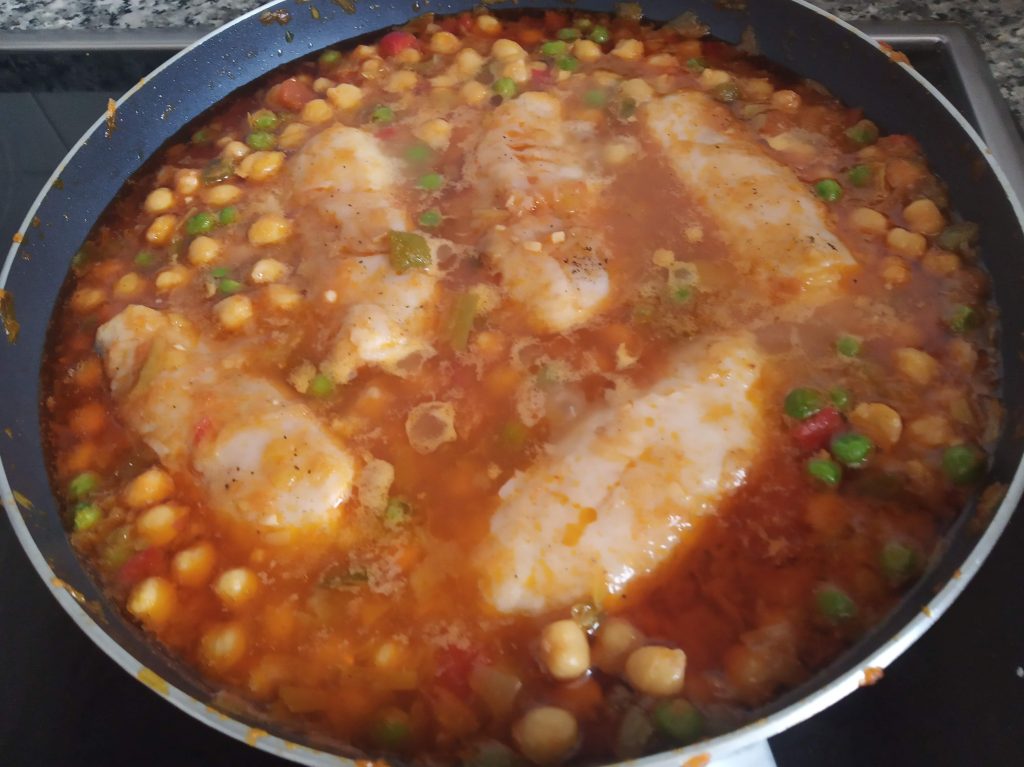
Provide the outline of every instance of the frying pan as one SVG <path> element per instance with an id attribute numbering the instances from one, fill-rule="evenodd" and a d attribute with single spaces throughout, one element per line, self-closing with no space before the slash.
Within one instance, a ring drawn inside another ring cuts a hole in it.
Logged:
<path id="1" fill-rule="evenodd" d="M 16 343 L 0 345 L 0 365 L 9 382 L 0 406 L 0 497 L 21 543 L 41 578 L 79 627 L 117 663 L 175 705 L 214 728 L 267 751 L 308 765 L 349 764 L 359 755 L 347 746 L 290 729 L 226 698 L 154 644 L 111 603 L 71 547 L 51 491 L 43 455 L 39 415 L 41 367 L 49 319 L 72 257 L 99 216 L 132 174 L 170 138 L 209 107 L 274 68 L 328 46 L 362 37 L 404 22 L 423 9 L 417 4 L 386 2 L 349 13 L 339 4 L 323 2 L 315 19 L 308 5 L 278 0 L 233 21 L 171 59 L 119 100 L 114 131 L 101 118 L 61 163 L 29 211 L 0 274 L 0 285 L 15 297 L 21 333 Z M 692 9 L 717 37 L 735 44 L 746 30 L 752 31 L 761 54 L 801 75 L 822 82 L 844 103 L 858 106 L 887 133 L 908 133 L 920 140 L 933 169 L 949 186 L 952 208 L 980 225 L 982 258 L 992 278 L 992 295 L 1000 311 L 1001 358 L 1006 419 L 984 486 L 999 483 L 1005 492 L 997 508 L 979 509 L 974 498 L 952 524 L 922 578 L 887 617 L 846 652 L 801 685 L 755 713 L 744 727 L 693 746 L 637 760 L 641 767 L 659 767 L 705 753 L 717 760 L 743 752 L 771 762 L 767 751 L 756 748 L 769 737 L 809 717 L 858 688 L 868 668 L 884 668 L 905 650 L 943 613 L 977 571 L 1011 517 L 1024 489 L 1021 461 L 1024 450 L 1024 305 L 1016 299 L 1024 272 L 1024 213 L 992 156 L 973 129 L 931 85 L 854 28 L 801 0 L 650 0 L 643 4 L 646 19 L 663 22 Z M 474 0 L 435 0 L 428 10 L 441 14 L 472 10 Z M 492 4 L 492 9 L 540 9 L 557 5 L 551 0 Z M 614 10 L 611 0 L 590 0 L 570 7 L 605 12 Z M 289 12 L 287 24 L 265 16 L 273 10 Z"/>

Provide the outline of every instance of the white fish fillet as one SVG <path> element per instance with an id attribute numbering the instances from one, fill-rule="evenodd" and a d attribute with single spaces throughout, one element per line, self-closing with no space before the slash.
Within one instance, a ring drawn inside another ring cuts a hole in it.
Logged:
<path id="1" fill-rule="evenodd" d="M 768 156 L 754 137 L 723 107 L 702 93 L 682 92 L 649 102 L 641 113 L 648 133 L 659 146 L 688 193 L 718 225 L 718 233 L 739 265 L 747 272 L 771 283 L 780 278 L 797 282 L 808 300 L 828 293 L 818 289 L 834 285 L 857 262 L 830 226 L 828 209 L 788 167 Z"/>
<path id="2" fill-rule="evenodd" d="M 485 197 L 489 194 L 495 206 L 506 207 L 519 217 L 492 232 L 483 246 L 490 265 L 500 272 L 503 284 L 512 299 L 525 307 L 532 325 L 541 332 L 565 332 L 580 326 L 602 311 L 611 288 L 605 267 L 606 245 L 597 232 L 576 225 L 568 226 L 541 208 L 557 208 L 560 196 L 571 194 L 576 221 L 582 219 L 605 183 L 597 174 L 590 156 L 597 144 L 596 140 L 580 141 L 573 124 L 564 120 L 561 100 L 551 94 L 528 92 L 499 106 L 488 118 L 481 139 L 469 156 L 464 175 Z M 558 244 L 550 239 L 556 231 L 566 238 Z"/>
<path id="3" fill-rule="evenodd" d="M 763 360 L 751 337 L 744 335 L 700 342 L 676 354 L 669 374 L 648 390 L 632 396 L 627 394 L 586 416 L 536 464 L 514 477 L 499 491 L 503 501 L 492 517 L 489 534 L 477 558 L 485 597 L 499 612 L 537 613 L 589 599 L 593 593 L 618 593 L 636 576 L 650 571 L 674 552 L 697 517 L 714 511 L 724 498 L 743 483 L 758 446 L 763 417 L 756 388 Z"/>
<path id="4" fill-rule="evenodd" d="M 346 306 L 343 323 L 332 344 L 332 349 L 320 368 L 336 382 L 343 383 L 352 379 L 361 367 L 369 365 L 376 366 L 393 373 L 400 373 L 402 363 L 414 356 L 422 360 L 434 353 L 430 340 L 435 318 L 438 293 L 438 272 L 436 266 L 436 243 L 434 243 L 433 264 L 427 268 L 410 269 L 399 275 L 391 266 L 388 257 L 381 255 L 346 259 L 339 264 L 336 282 L 339 304 Z"/>
<path id="5" fill-rule="evenodd" d="M 566 231 L 558 220 L 529 216 L 511 226 L 492 232 L 485 243 L 484 250 L 490 264 L 500 272 L 503 286 L 513 300 L 526 308 L 531 325 L 540 332 L 565 332 L 585 324 L 605 307 L 610 291 L 610 280 L 605 267 L 606 243 L 597 231 L 576 227 Z M 565 233 L 565 240 L 556 244 L 551 241 L 551 234 L 557 231 Z"/>
<path id="6" fill-rule="evenodd" d="M 226 352 L 197 337 L 183 319 L 135 304 L 124 309 L 99 328 L 96 338 L 122 417 L 154 451 L 164 465 L 173 471 L 191 473 L 206 490 L 209 507 L 242 523 L 261 529 L 327 531 L 338 521 L 341 505 L 350 497 L 353 481 L 354 461 L 305 406 L 276 384 L 220 365 Z"/>
<path id="7" fill-rule="evenodd" d="M 406 230 L 409 225 L 409 215 L 396 198 L 395 186 L 400 177 L 400 169 L 396 160 L 385 154 L 378 139 L 365 131 L 342 125 L 334 125 L 312 138 L 289 163 L 295 190 L 295 200 L 302 204 L 311 204 L 339 230 L 332 234 L 333 243 L 343 246 L 346 252 L 373 253 L 384 249 L 380 239 L 390 230 Z"/>

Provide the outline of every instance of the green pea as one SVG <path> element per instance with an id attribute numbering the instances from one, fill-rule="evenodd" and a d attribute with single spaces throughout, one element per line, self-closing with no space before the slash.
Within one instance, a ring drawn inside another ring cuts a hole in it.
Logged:
<path id="1" fill-rule="evenodd" d="M 865 466 L 874 449 L 872 441 L 866 436 L 853 431 L 836 436 L 831 439 L 830 449 L 833 455 L 840 463 L 851 468 L 859 468 Z"/>
<path id="2" fill-rule="evenodd" d="M 73 523 L 75 531 L 80 532 L 87 530 L 92 527 L 102 519 L 103 513 L 101 508 L 96 503 L 83 503 L 76 506 L 74 513 Z"/>
<path id="3" fill-rule="evenodd" d="M 383 521 L 386 526 L 391 527 L 399 527 L 408 522 L 411 518 L 411 509 L 410 504 L 403 500 L 398 498 L 391 498 L 388 503 L 383 513 Z"/>
<path id="4" fill-rule="evenodd" d="M 307 390 L 309 394 L 316 397 L 323 398 L 330 396 L 333 392 L 335 387 L 333 381 L 327 376 L 321 373 L 317 373 L 312 379 Z"/>
<path id="5" fill-rule="evenodd" d="M 834 179 L 828 178 L 817 181 L 814 187 L 814 191 L 819 198 L 827 202 L 835 202 L 841 199 L 843 195 L 843 191 L 841 185 Z"/>
<path id="6" fill-rule="evenodd" d="M 253 130 L 259 132 L 272 132 L 278 127 L 280 120 L 278 116 L 268 109 L 261 109 L 249 116 L 249 123 Z"/>
<path id="7" fill-rule="evenodd" d="M 380 124 L 387 124 L 391 122 L 395 119 L 395 113 L 391 107 L 384 105 L 378 105 L 371 111 L 371 118 L 372 122 Z"/>
<path id="8" fill-rule="evenodd" d="M 696 58 L 691 58 L 686 61 L 685 65 L 688 70 L 694 73 L 699 74 L 703 72 L 706 68 L 706 61 L 702 58 L 698 57 Z"/>
<path id="9" fill-rule="evenodd" d="M 592 89 L 585 92 L 584 97 L 584 102 L 587 106 L 594 107 L 602 107 L 606 104 L 607 98 L 606 94 L 604 91 L 597 89 Z"/>
<path id="10" fill-rule="evenodd" d="M 191 143 L 198 145 L 202 145 L 207 144 L 211 141 L 212 137 L 210 133 L 207 129 L 202 129 L 192 134 L 191 139 Z"/>
<path id="11" fill-rule="evenodd" d="M 588 29 L 593 26 L 593 22 L 589 19 L 585 18 L 574 19 L 573 26 L 580 29 Z"/>
<path id="12" fill-rule="evenodd" d="M 588 37 L 592 42 L 602 45 L 610 41 L 610 31 L 604 26 L 597 24 L 589 34 Z"/>
<path id="13" fill-rule="evenodd" d="M 670 292 L 670 297 L 673 302 L 677 304 L 685 304 L 689 302 L 693 296 L 693 292 L 691 288 L 686 286 L 676 288 Z"/>
<path id="14" fill-rule="evenodd" d="M 815 603 L 820 614 L 830 623 L 837 624 L 844 622 L 856 616 L 857 612 L 856 604 L 847 593 L 835 585 L 827 584 L 818 588 L 815 594 Z"/>
<path id="15" fill-rule="evenodd" d="M 566 42 L 562 40 L 558 40 L 556 41 L 549 41 L 542 44 L 540 51 L 542 55 L 554 57 L 563 55 L 568 51 L 568 46 Z"/>
<path id="16" fill-rule="evenodd" d="M 418 223 L 425 228 L 433 228 L 439 226 L 442 221 L 442 214 L 436 209 L 432 209 L 425 211 L 419 216 Z"/>
<path id="17" fill-rule="evenodd" d="M 520 449 L 524 446 L 529 435 L 527 427 L 517 420 L 506 423 L 501 429 L 499 433 L 499 440 L 506 446 L 513 449 Z"/>
<path id="18" fill-rule="evenodd" d="M 854 142 L 862 146 L 867 146 L 873 144 L 878 140 L 879 134 L 878 128 L 872 121 L 864 119 L 849 128 L 845 131 L 845 135 Z"/>
<path id="19" fill-rule="evenodd" d="M 227 206 L 220 211 L 218 215 L 218 220 L 221 225 L 229 225 L 237 219 L 237 208 L 233 206 Z"/>
<path id="20" fill-rule="evenodd" d="M 937 243 L 941 248 L 959 253 L 965 256 L 970 256 L 973 244 L 977 241 L 979 230 L 977 224 L 965 221 L 949 225 L 938 236 Z"/>
<path id="21" fill-rule="evenodd" d="M 210 185 L 223 182 L 231 178 L 234 173 L 234 168 L 231 162 L 223 158 L 216 158 L 209 163 L 204 169 L 202 173 L 202 178 L 204 185 Z"/>
<path id="22" fill-rule="evenodd" d="M 429 191 L 435 191 L 440 189 L 444 184 L 444 177 L 440 174 L 435 172 L 431 172 L 420 177 L 416 185 L 421 189 Z"/>
<path id="23" fill-rule="evenodd" d="M 977 327 L 978 321 L 977 315 L 973 308 L 963 305 L 957 305 L 953 310 L 948 320 L 948 325 L 952 331 L 959 334 L 963 334 Z"/>
<path id="24" fill-rule="evenodd" d="M 858 357 L 861 351 L 861 343 L 859 339 L 853 336 L 843 335 L 837 339 L 835 345 L 837 353 L 844 357 Z"/>
<path id="25" fill-rule="evenodd" d="M 99 477 L 96 473 L 87 471 L 79 474 L 72 478 L 68 486 L 68 494 L 71 499 L 76 500 L 84 498 L 91 494 L 99 486 Z"/>
<path id="26" fill-rule="evenodd" d="M 829 390 L 828 395 L 829 399 L 840 411 L 844 411 L 848 410 L 852 403 L 852 395 L 850 391 L 841 387 L 835 387 Z"/>
<path id="27" fill-rule="evenodd" d="M 228 278 L 218 280 L 217 287 L 218 292 L 229 295 L 240 292 L 245 287 L 242 283 L 236 280 Z"/>
<path id="28" fill-rule="evenodd" d="M 621 118 L 628 119 L 635 114 L 637 107 L 637 102 L 632 98 L 626 97 L 621 102 L 619 112 Z"/>
<path id="29" fill-rule="evenodd" d="M 572 72 L 578 70 L 580 66 L 579 60 L 571 56 L 565 56 L 557 59 L 556 64 L 560 70 Z"/>
<path id="30" fill-rule="evenodd" d="M 684 745 L 694 742 L 700 738 L 703 730 L 703 720 L 699 712 L 690 702 L 683 698 L 661 701 L 654 709 L 653 716 L 655 727 L 674 741 Z"/>
<path id="31" fill-rule="evenodd" d="M 573 41 L 579 39 L 582 35 L 579 29 L 571 28 L 563 28 L 558 31 L 556 35 L 560 41 Z"/>
<path id="32" fill-rule="evenodd" d="M 873 172 L 870 166 L 865 164 L 859 164 L 852 167 L 847 174 L 848 181 L 855 187 L 861 188 L 867 186 L 871 183 L 873 176 Z"/>
<path id="33" fill-rule="evenodd" d="M 495 80 L 492 86 L 492 90 L 503 99 L 508 100 L 514 98 L 517 94 L 518 90 L 516 84 L 511 78 L 506 77 L 502 77 Z"/>
<path id="34" fill-rule="evenodd" d="M 328 49 L 321 53 L 318 59 L 318 63 L 324 66 L 330 66 L 336 63 L 341 59 L 342 55 L 339 51 L 332 49 Z"/>
<path id="35" fill-rule="evenodd" d="M 411 268 L 424 268 L 430 265 L 432 261 L 429 245 L 423 236 L 413 233 L 393 230 L 388 233 L 389 255 L 391 265 L 397 273 L 402 273 Z"/>
<path id="36" fill-rule="evenodd" d="M 510 749 L 497 741 L 487 740 L 474 745 L 469 753 L 462 760 L 461 767 L 515 767 L 519 762 L 517 755 Z"/>
<path id="37" fill-rule="evenodd" d="M 156 262 L 156 258 L 155 254 L 147 250 L 142 250 L 137 253 L 134 259 L 135 265 L 141 268 L 151 268 Z"/>
<path id="38" fill-rule="evenodd" d="M 195 236 L 208 233 L 215 229 L 217 225 L 217 219 L 212 213 L 206 212 L 200 212 L 189 218 L 186 223 L 186 231 L 191 236 Z"/>
<path id="39" fill-rule="evenodd" d="M 835 488 L 839 485 L 842 478 L 842 467 L 836 462 L 830 459 L 812 459 L 807 462 L 806 467 L 807 473 L 814 479 L 831 488 Z"/>
<path id="40" fill-rule="evenodd" d="M 810 388 L 800 387 L 792 390 L 788 393 L 784 401 L 784 411 L 789 417 L 799 420 L 803 420 L 819 412 L 824 406 L 824 401 L 819 391 Z"/>
<path id="41" fill-rule="evenodd" d="M 405 157 L 406 161 L 412 164 L 422 164 L 427 162 L 433 157 L 433 151 L 426 144 L 414 144 L 405 151 Z"/>
<path id="42" fill-rule="evenodd" d="M 229 276 L 230 272 L 226 267 L 215 267 L 210 270 L 210 276 L 216 279 L 224 278 Z"/>
<path id="43" fill-rule="evenodd" d="M 389 711 L 374 724 L 371 734 L 374 741 L 380 746 L 386 749 L 400 749 L 408 742 L 411 732 L 407 715 L 399 710 Z"/>
<path id="44" fill-rule="evenodd" d="M 912 548 L 897 540 L 890 540 L 883 547 L 879 555 L 879 560 L 882 571 L 889 582 L 895 585 L 903 584 L 912 576 L 917 567 L 917 552 Z"/>
<path id="45" fill-rule="evenodd" d="M 958 444 L 946 448 L 942 456 L 942 466 L 946 475 L 954 484 L 961 485 L 971 484 L 979 479 L 984 468 L 984 455 L 975 447 L 963 444 Z"/>
<path id="46" fill-rule="evenodd" d="M 271 133 L 264 131 L 254 131 L 246 136 L 246 144 L 255 150 L 268 150 L 273 149 L 276 144 L 276 137 Z"/>
<path id="47" fill-rule="evenodd" d="M 724 103 L 730 103 L 734 102 L 739 98 L 740 94 L 738 86 L 732 82 L 727 82 L 717 85 L 712 89 L 711 94 L 713 98 Z"/>

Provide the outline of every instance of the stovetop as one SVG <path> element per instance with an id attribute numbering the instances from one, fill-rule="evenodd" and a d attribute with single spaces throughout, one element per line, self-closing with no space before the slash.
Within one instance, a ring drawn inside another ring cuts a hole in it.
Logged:
<path id="1" fill-rule="evenodd" d="M 884 767 L 1024 764 L 1024 598 L 1015 554 L 1024 549 L 1024 514 L 1017 514 L 980 573 L 948 613 L 872 687 L 859 691 L 817 716 L 769 741 L 778 766 Z M 224 737 L 182 713 L 125 674 L 80 632 L 43 587 L 4 519 L 0 527 L 0 762 L 8 767 L 54 767 L 88 765 L 115 767 L 206 765 L 284 766 L 281 760 Z M 175 51 L 195 38 L 200 30 L 129 30 L 98 33 L 0 34 L 0 243 L 9 241 L 37 193 L 68 149 L 103 111 L 108 97 L 117 97 Z M 909 22 L 861 25 L 870 33 L 893 44 L 978 127 L 1024 199 L 1024 144 L 974 40 L 959 26 Z"/>

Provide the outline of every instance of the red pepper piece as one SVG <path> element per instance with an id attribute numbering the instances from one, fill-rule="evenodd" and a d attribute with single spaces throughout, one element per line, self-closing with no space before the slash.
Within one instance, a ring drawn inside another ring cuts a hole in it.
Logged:
<path id="1" fill-rule="evenodd" d="M 164 572 L 166 568 L 166 555 L 160 548 L 152 547 L 139 552 L 130 557 L 122 566 L 118 573 L 118 578 L 123 585 L 131 586 L 148 577 Z"/>
<path id="2" fill-rule="evenodd" d="M 383 57 L 391 57 L 408 48 L 417 46 L 417 40 L 415 36 L 405 31 L 395 30 L 387 34 L 381 38 L 378 44 L 378 50 Z"/>
<path id="3" fill-rule="evenodd" d="M 808 452 L 824 448 L 829 442 L 832 436 L 844 426 L 844 419 L 836 407 L 826 407 L 815 414 L 796 424 L 791 430 L 791 434 L 795 442 L 801 450 Z"/>
<path id="4" fill-rule="evenodd" d="M 271 88 L 266 98 L 269 104 L 291 111 L 298 111 L 309 101 L 316 98 L 316 94 L 309 85 L 295 78 L 289 78 Z"/>

